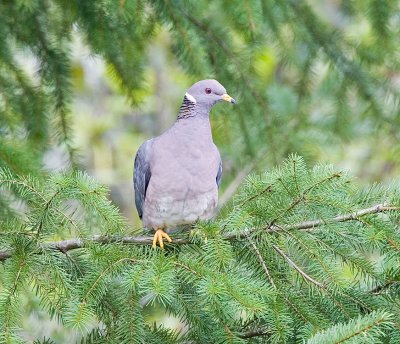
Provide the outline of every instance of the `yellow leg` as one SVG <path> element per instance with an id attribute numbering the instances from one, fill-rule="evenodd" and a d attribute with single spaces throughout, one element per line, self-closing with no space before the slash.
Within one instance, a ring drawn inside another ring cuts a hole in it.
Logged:
<path id="1" fill-rule="evenodd" d="M 164 248 L 163 238 L 167 239 L 168 242 L 172 242 L 172 239 L 168 236 L 169 235 L 162 230 L 164 229 L 157 229 L 155 235 L 154 235 L 152 247 L 155 248 L 156 248 L 157 242 L 157 240 L 161 249 L 165 249 Z"/>

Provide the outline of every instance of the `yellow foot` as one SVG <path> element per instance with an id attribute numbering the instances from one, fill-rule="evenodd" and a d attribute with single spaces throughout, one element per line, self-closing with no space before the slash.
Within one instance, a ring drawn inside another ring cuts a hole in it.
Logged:
<path id="1" fill-rule="evenodd" d="M 167 239 L 168 242 L 172 242 L 172 239 L 161 229 L 157 229 L 155 235 L 154 235 L 152 247 L 155 248 L 156 248 L 157 240 L 161 249 L 165 249 L 164 248 L 163 238 Z"/>

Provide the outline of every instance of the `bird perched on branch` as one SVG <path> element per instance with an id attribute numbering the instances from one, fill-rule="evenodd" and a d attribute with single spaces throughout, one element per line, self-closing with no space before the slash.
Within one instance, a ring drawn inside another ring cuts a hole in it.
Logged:
<path id="1" fill-rule="evenodd" d="M 153 245 L 154 249 L 158 241 L 160 248 L 164 247 L 163 239 L 172 242 L 166 231 L 179 225 L 194 223 L 197 219 L 208 219 L 212 217 L 218 201 L 218 188 L 220 184 L 222 175 L 222 164 L 219 152 L 213 141 L 209 117 L 210 110 L 217 102 L 223 100 L 232 103 L 236 103 L 234 99 L 228 95 L 225 89 L 218 81 L 210 79 L 200 81 L 191 86 L 185 95 L 176 121 L 172 127 L 159 136 L 146 141 L 141 145 L 136 155 L 134 165 L 134 184 L 136 208 L 144 226 L 155 230 Z"/>

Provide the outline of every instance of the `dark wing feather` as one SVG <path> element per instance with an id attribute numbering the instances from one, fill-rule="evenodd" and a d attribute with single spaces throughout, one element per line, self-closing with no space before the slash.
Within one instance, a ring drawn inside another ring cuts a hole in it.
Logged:
<path id="1" fill-rule="evenodd" d="M 220 160 L 219 167 L 216 179 L 217 186 L 219 187 L 222 179 L 222 161 L 220 157 Z"/>
<path id="2" fill-rule="evenodd" d="M 150 156 L 152 144 L 153 139 L 145 141 L 140 147 L 136 155 L 134 165 L 134 175 L 133 179 L 135 195 L 135 202 L 138 213 L 140 218 L 142 218 L 143 212 L 143 207 L 145 199 L 147 189 L 151 176 L 150 163 Z"/>

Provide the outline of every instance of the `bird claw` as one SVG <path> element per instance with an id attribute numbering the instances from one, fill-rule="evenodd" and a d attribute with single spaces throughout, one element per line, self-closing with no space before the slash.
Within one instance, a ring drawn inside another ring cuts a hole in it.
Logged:
<path id="1" fill-rule="evenodd" d="M 152 247 L 155 249 L 157 245 L 157 240 L 161 249 L 165 249 L 164 248 L 163 238 L 164 238 L 169 242 L 170 242 L 171 244 L 172 240 L 167 233 L 166 233 L 161 229 L 157 229 L 159 230 L 156 230 L 153 240 Z"/>

